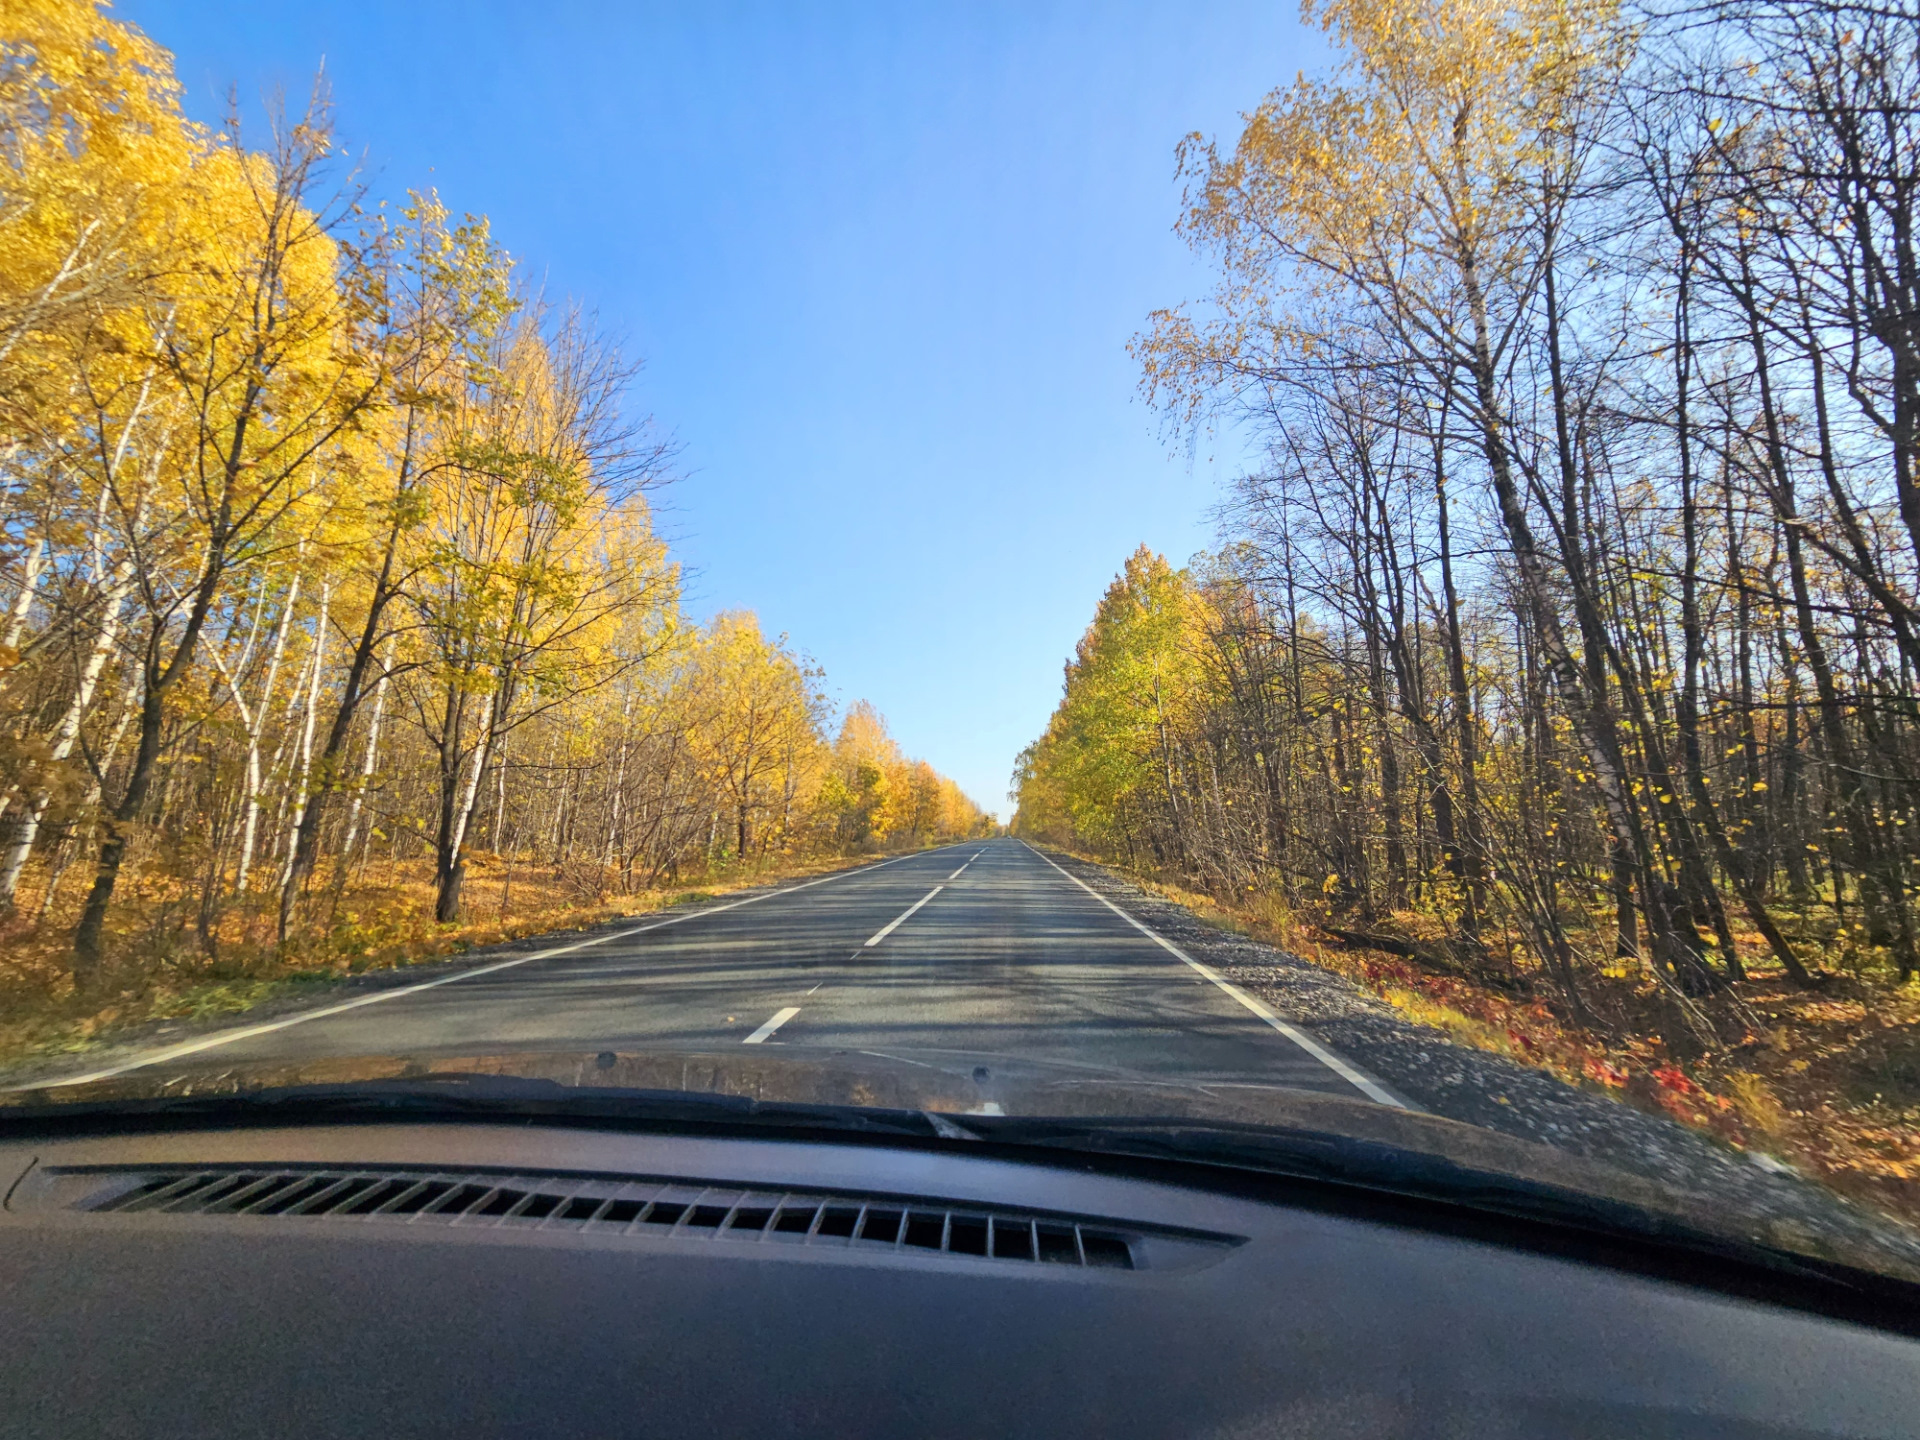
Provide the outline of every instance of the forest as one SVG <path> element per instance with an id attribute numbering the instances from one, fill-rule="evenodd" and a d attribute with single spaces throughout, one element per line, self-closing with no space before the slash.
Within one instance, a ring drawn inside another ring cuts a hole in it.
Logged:
<path id="1" fill-rule="evenodd" d="M 0 1009 L 76 1005 L 300 964 L 359 964 L 385 941 L 611 903 L 618 898 L 986 832 L 993 822 L 948 779 L 904 755 L 871 705 L 835 710 L 818 667 L 744 611 L 692 618 L 649 499 L 673 475 L 673 446 L 630 408 L 637 370 L 580 304 L 555 303 L 529 286 L 486 222 L 421 191 L 395 207 L 368 199 L 331 132 L 323 94 L 303 114 L 278 116 L 261 144 L 187 119 L 167 52 L 86 0 L 13 0 L 0 11 Z"/>
<path id="2" fill-rule="evenodd" d="M 1336 952 L 1366 953 L 1534 1045 L 1518 1005 L 1596 1039 L 1587 1073 L 1617 1084 L 1630 1041 L 1658 1063 L 1706 1055 L 1782 1086 L 1813 1069 L 1875 1109 L 1888 1174 L 1912 1177 L 1920 1072 L 1911 981 L 1920 963 L 1914 887 L 1920 808 L 1920 12 L 1845 0 L 1734 0 L 1657 10 L 1589 0 L 1308 0 L 1335 65 L 1268 94 L 1230 145 L 1194 135 L 1181 146 L 1182 234 L 1215 276 L 1210 293 L 1156 314 L 1135 343 L 1144 390 L 1179 445 L 1222 434 L 1249 439 L 1259 457 L 1220 508 L 1220 548 L 1180 568 L 1142 548 L 1100 601 L 1045 734 L 1020 757 L 1018 829 L 1305 928 Z"/>

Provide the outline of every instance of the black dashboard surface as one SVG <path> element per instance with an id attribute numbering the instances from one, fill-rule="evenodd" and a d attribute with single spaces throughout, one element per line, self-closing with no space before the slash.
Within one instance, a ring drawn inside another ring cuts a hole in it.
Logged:
<path id="1" fill-rule="evenodd" d="M 912 1149 L 492 1126 L 388 1124 L 141 1135 L 1 1146 L 0 1434 L 26 1436 L 1126 1436 L 1887 1436 L 1920 1434 L 1920 1342 L 1876 1328 L 1487 1241 L 1118 1174 Z M 384 1214 L 378 1207 L 245 1213 L 248 1195 L 417 1197 Z M 193 1189 L 185 1175 L 219 1175 L 238 1212 L 165 1200 Z M 991 1237 L 964 1251 L 962 1225 L 984 1215 L 1028 1251 Z M 952 1245 L 909 1243 L 911 1221 L 944 1215 Z M 890 1238 L 835 1234 L 832 1215 L 857 1211 Z M 417 1199 L 487 1193 L 457 1219 Z M 326 1191 L 334 1176 L 386 1177 L 380 1189 Z"/>

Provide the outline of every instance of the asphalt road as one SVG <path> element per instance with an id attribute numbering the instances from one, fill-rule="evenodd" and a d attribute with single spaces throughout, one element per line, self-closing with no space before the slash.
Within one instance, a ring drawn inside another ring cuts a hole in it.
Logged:
<path id="1" fill-rule="evenodd" d="M 454 970 L 421 985 L 396 987 L 127 1057 L 80 1080 L 191 1059 L 195 1064 L 306 1060 L 347 1056 L 499 1053 L 506 1050 L 713 1050 L 740 1044 L 822 1046 L 908 1060 L 924 1052 L 984 1054 L 1192 1083 L 1284 1087 L 1399 1104 L 1398 1097 L 1373 1077 L 1091 891 L 1040 853 L 1013 839 L 997 839 L 923 852 L 753 896 L 637 922 L 597 937 Z"/>
<path id="2" fill-rule="evenodd" d="M 88 1074 L 19 1076 L 15 1089 L 70 1084 L 138 1072 L 144 1077 L 359 1057 L 486 1058 L 517 1050 L 569 1056 L 612 1050 L 648 1061 L 685 1052 L 696 1065 L 725 1052 L 809 1062 L 854 1051 L 893 1063 L 873 1072 L 882 1079 L 923 1063 L 949 1075 L 987 1063 L 996 1088 L 1013 1080 L 1109 1082 L 1134 1095 L 1141 1086 L 1299 1091 L 1420 1109 L 1634 1173 L 1734 1230 L 1920 1274 L 1920 1246 L 1876 1216 L 1847 1206 L 1774 1159 L 1731 1149 L 1676 1124 L 1412 1023 L 1329 971 L 1221 929 L 1094 866 L 1072 864 L 1076 876 L 1018 840 L 998 839 L 904 856 L 784 886 L 400 971 L 362 976 L 301 1007 L 287 996 L 218 1031 L 174 1027 L 101 1050 Z"/>

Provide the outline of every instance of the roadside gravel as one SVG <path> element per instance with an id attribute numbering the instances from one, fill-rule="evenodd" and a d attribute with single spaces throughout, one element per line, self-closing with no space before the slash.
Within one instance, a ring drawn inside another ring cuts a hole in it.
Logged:
<path id="1" fill-rule="evenodd" d="M 1646 1179 L 1712 1208 L 1738 1229 L 1783 1247 L 1827 1254 L 1880 1256 L 1906 1274 L 1920 1273 L 1920 1233 L 1838 1196 L 1771 1156 L 1734 1149 L 1700 1132 L 1500 1056 L 1453 1043 L 1442 1031 L 1415 1023 L 1343 977 L 1284 951 L 1206 923 L 1182 907 L 1091 863 L 1056 853 L 1051 857 L 1104 896 L 1334 1050 L 1367 1070 L 1406 1100 L 1433 1114 L 1559 1149 Z"/>

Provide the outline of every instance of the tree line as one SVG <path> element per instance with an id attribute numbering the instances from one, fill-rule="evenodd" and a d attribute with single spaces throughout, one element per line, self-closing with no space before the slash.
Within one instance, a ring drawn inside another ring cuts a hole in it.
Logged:
<path id="1" fill-rule="evenodd" d="M 678 569 L 652 527 L 648 493 L 669 475 L 670 447 L 622 409 L 635 370 L 581 308 L 552 305 L 526 289 L 483 218 L 457 217 L 431 192 L 396 208 L 365 205 L 340 172 L 323 104 L 277 124 L 265 149 L 185 119 L 166 51 L 86 0 L 20 0 L 0 18 L 0 786 L 0 906 L 14 935 L 70 924 L 73 986 L 84 995 L 103 984 L 115 959 L 116 916 L 158 906 L 202 957 L 240 941 L 296 942 L 376 865 L 429 871 L 436 919 L 455 922 L 476 854 L 497 871 L 504 912 L 516 863 L 570 873 L 584 894 L 642 888 L 728 864 L 980 833 L 991 822 L 952 782 L 903 755 L 867 705 L 835 721 L 816 667 L 744 612 L 697 624 L 681 610 Z"/>
<path id="2" fill-rule="evenodd" d="M 1732 992 L 1758 973 L 1816 986 L 1838 965 L 1905 983 L 1920 965 L 1914 898 L 1920 767 L 1920 239 L 1920 12 L 1846 0 L 1753 0 L 1636 10 L 1598 0 L 1308 0 L 1335 45 L 1337 68 L 1269 94 L 1229 150 L 1195 136 L 1183 143 L 1184 235 L 1216 268 L 1205 299 L 1157 314 L 1136 344 L 1147 392 L 1178 430 L 1238 426 L 1265 454 L 1223 507 L 1223 549 L 1179 571 L 1144 550 L 1126 563 L 1067 670 L 1064 699 L 1017 774 L 1021 827 L 1184 875 L 1222 893 L 1273 891 L 1350 932 L 1436 933 L 1421 955 L 1499 981 L 1536 974 L 1582 1019 L 1603 973 L 1654 976 L 1704 1026 L 1695 998 Z"/>

